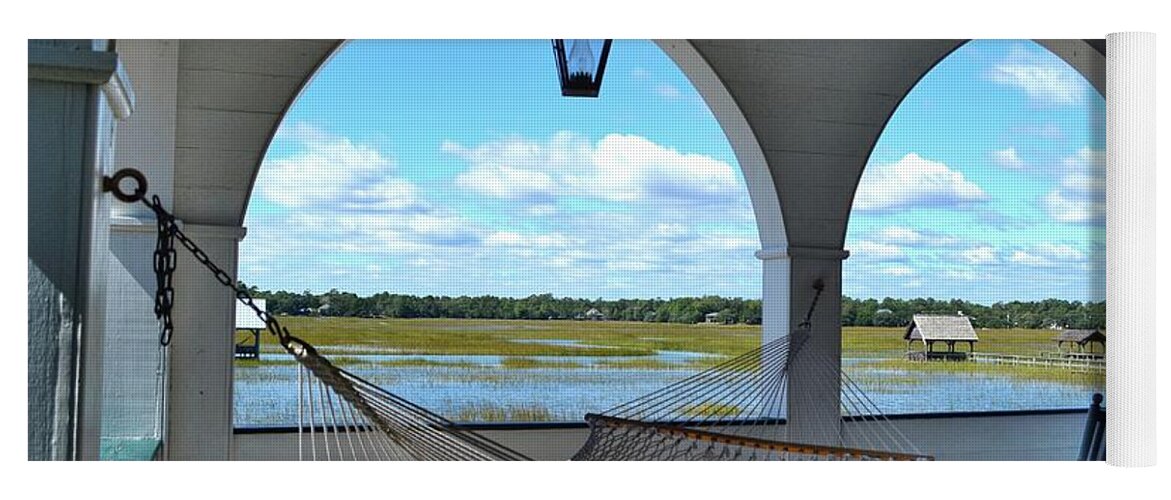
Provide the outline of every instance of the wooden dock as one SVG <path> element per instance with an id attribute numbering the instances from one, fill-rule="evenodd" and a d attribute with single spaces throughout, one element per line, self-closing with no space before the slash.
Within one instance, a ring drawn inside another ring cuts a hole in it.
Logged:
<path id="1" fill-rule="evenodd" d="M 1106 361 L 1104 356 L 1098 355 L 1082 355 L 1078 353 L 1040 353 L 1036 355 L 1015 355 L 977 352 L 973 352 L 968 355 L 969 361 L 985 363 L 1067 368 L 1073 371 L 1080 371 L 1089 372 L 1106 370 Z"/>
<path id="2" fill-rule="evenodd" d="M 956 351 L 908 351 L 905 358 L 911 361 L 968 361 L 970 352 Z"/>

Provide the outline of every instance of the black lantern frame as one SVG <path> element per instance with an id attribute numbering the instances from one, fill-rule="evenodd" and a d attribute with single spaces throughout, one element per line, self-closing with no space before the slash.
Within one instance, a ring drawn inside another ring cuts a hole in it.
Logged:
<path id="1" fill-rule="evenodd" d="M 598 97 L 612 41 L 611 39 L 604 39 L 595 72 L 591 75 L 583 73 L 575 74 L 570 74 L 569 63 L 564 39 L 553 39 L 553 48 L 555 53 L 562 95 L 568 97 L 589 97 L 594 98 Z"/>

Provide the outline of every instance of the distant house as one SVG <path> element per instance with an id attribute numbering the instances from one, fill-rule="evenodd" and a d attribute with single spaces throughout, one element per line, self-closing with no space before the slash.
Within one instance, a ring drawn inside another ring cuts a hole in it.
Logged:
<path id="1" fill-rule="evenodd" d="M 914 315 L 911 322 L 907 327 L 903 338 L 907 341 L 908 357 L 912 359 L 967 359 L 967 353 L 955 351 L 955 343 L 964 342 L 969 346 L 968 353 L 974 351 L 974 344 L 979 341 L 978 337 L 968 317 L 956 316 Z M 912 346 L 915 341 L 921 342 L 925 349 L 921 352 L 911 352 Z M 944 343 L 949 348 L 944 352 L 935 352 L 934 343 Z"/>
<path id="2" fill-rule="evenodd" d="M 712 324 L 716 324 L 720 323 L 720 312 L 712 312 L 704 315 L 705 323 Z"/>
<path id="3" fill-rule="evenodd" d="M 1094 353 L 1094 344 L 1100 345 L 1100 353 L 1105 353 L 1106 336 L 1100 329 L 1082 330 L 1068 329 L 1063 331 L 1060 335 L 1053 339 L 1057 344 L 1059 350 L 1067 346 L 1070 353 L 1076 345 L 1078 353 L 1087 352 Z"/>
<path id="4" fill-rule="evenodd" d="M 597 309 L 595 308 L 590 308 L 584 315 L 584 319 L 588 320 L 603 321 L 607 319 L 606 315 Z"/>

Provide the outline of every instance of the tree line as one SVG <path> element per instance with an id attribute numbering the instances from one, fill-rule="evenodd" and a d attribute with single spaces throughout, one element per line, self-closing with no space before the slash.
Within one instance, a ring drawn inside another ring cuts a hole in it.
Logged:
<path id="1" fill-rule="evenodd" d="M 962 314 L 969 317 L 975 328 L 1041 328 L 1106 329 L 1106 302 L 1086 302 L 1049 299 L 1038 301 L 1023 301 L 1001 302 L 990 305 L 979 304 L 957 299 L 941 300 L 927 298 L 905 299 L 855 299 L 843 296 L 842 314 L 842 326 L 906 326 L 914 314 L 936 314 L 949 315 Z"/>
<path id="2" fill-rule="evenodd" d="M 489 296 L 417 296 L 384 292 L 365 297 L 333 289 L 326 293 L 270 291 L 249 287 L 255 297 L 266 299 L 268 311 L 280 315 L 307 315 L 352 317 L 506 319 L 550 320 L 606 318 L 612 320 L 674 323 L 697 323 L 705 321 L 708 314 L 717 313 L 713 321 L 728 324 L 760 324 L 762 317 L 761 300 L 714 296 L 646 299 L 581 299 L 541 294 L 520 298 Z M 905 326 L 914 314 L 965 314 L 977 328 L 1105 328 L 1105 302 L 1086 302 L 1051 299 L 1030 302 L 1016 301 L 984 305 L 961 300 L 913 299 L 858 299 L 842 297 L 842 326 Z"/>

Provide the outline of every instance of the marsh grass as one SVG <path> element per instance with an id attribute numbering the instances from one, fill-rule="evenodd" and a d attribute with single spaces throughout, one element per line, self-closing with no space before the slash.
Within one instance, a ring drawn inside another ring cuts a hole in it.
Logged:
<path id="1" fill-rule="evenodd" d="M 903 328 L 869 327 L 851 327 L 843 329 L 842 349 L 844 357 L 877 358 L 902 357 L 907 349 Z M 1039 352 L 1052 351 L 1057 348 L 1052 340 L 1056 333 L 1050 330 L 1009 329 L 1003 330 L 978 329 L 977 334 L 980 340 L 976 345 L 976 351 L 1004 354 L 1034 355 Z M 914 344 L 912 349 L 922 349 L 922 344 Z"/>
<path id="2" fill-rule="evenodd" d="M 317 317 L 279 317 L 292 333 L 328 352 L 338 365 L 372 364 L 353 355 L 394 353 L 410 356 L 435 355 L 503 355 L 502 369 L 515 370 L 540 368 L 573 370 L 584 366 L 576 361 L 537 360 L 534 356 L 598 356 L 594 368 L 659 370 L 707 368 L 759 346 L 761 326 L 739 325 L 721 326 L 609 321 L 559 321 L 430 319 L 376 319 Z M 1001 375 L 1016 378 L 1074 383 L 1098 387 L 1104 383 L 1104 375 L 1071 372 L 1064 368 L 967 363 L 911 362 L 903 360 L 906 350 L 902 328 L 852 327 L 843 329 L 842 351 L 845 358 L 862 358 L 876 367 L 905 370 L 906 376 L 883 376 L 884 383 L 916 383 L 918 373 L 967 373 Z M 1055 350 L 1052 330 L 979 330 L 978 352 L 1026 355 Z M 470 370 L 481 366 L 470 362 L 429 360 L 417 357 L 372 362 L 384 367 L 442 367 L 468 369 L 467 376 L 484 381 L 495 376 Z M 653 357 L 658 351 L 686 351 L 718 355 L 674 363 Z M 274 354 L 257 361 L 237 360 L 238 368 L 294 364 L 290 357 Z M 280 349 L 269 336 L 261 336 L 264 352 Z M 533 342 L 542 340 L 573 340 L 580 345 Z M 754 371 L 761 369 L 758 361 L 743 368 Z"/>
<path id="3" fill-rule="evenodd" d="M 727 417 L 740 415 L 743 411 L 740 407 L 736 405 L 716 403 L 703 403 L 694 405 L 688 405 L 681 408 L 680 411 L 683 415 L 690 417 Z"/>
<path id="4" fill-rule="evenodd" d="M 665 361 L 652 357 L 633 357 L 635 358 L 617 359 L 605 359 L 597 362 L 593 365 L 598 368 L 611 369 L 635 369 L 650 370 L 677 369 L 686 366 L 684 365 Z"/>
<path id="5" fill-rule="evenodd" d="M 295 335 L 320 348 L 343 347 L 351 354 L 377 354 L 392 351 L 404 354 L 486 354 L 508 356 L 647 356 L 661 350 L 679 350 L 731 355 L 746 351 L 759 342 L 760 326 L 736 325 L 715 327 L 696 325 L 610 321 L 413 319 L 381 319 L 283 316 L 278 319 Z M 577 340 L 581 346 L 520 342 L 526 340 L 568 340 Z M 275 341 L 271 336 L 262 336 L 262 343 L 269 350 Z"/>
<path id="6" fill-rule="evenodd" d="M 582 364 L 576 361 L 562 360 L 557 361 L 536 359 L 528 357 L 506 357 L 501 362 L 501 367 L 509 369 L 534 369 L 543 368 L 568 369 L 581 368 Z"/>
<path id="7" fill-rule="evenodd" d="M 859 367 L 868 367 L 900 370 L 909 373 L 944 374 L 959 375 L 968 374 L 976 376 L 1001 376 L 1025 380 L 1046 381 L 1073 384 L 1085 387 L 1105 387 L 1105 372 L 1079 372 L 1060 367 L 1049 367 L 1018 365 L 1001 365 L 968 361 L 949 362 L 945 361 L 911 361 L 904 359 L 884 359 L 859 363 Z"/>
<path id="8" fill-rule="evenodd" d="M 459 368 L 478 368 L 483 365 L 467 361 L 450 361 L 434 360 L 417 357 L 405 357 L 401 359 L 379 360 L 372 363 L 379 366 L 394 367 L 436 367 Z"/>
<path id="9" fill-rule="evenodd" d="M 464 422 L 546 422 L 554 420 L 554 415 L 548 408 L 538 405 L 515 405 L 501 406 L 489 403 L 481 403 L 461 407 L 454 420 Z"/>

